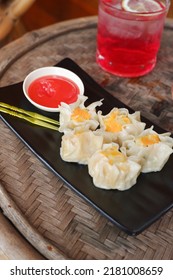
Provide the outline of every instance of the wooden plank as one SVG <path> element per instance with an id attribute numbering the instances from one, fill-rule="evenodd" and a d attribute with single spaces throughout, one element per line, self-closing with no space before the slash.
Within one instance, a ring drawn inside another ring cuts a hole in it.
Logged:
<path id="1" fill-rule="evenodd" d="M 21 211 L 11 198 L 8 195 L 8 194 L 4 188 L 2 182 L 0 182 L 0 204 L 5 214 L 15 226 L 19 229 L 20 233 L 24 234 L 27 240 L 30 241 L 35 248 L 42 248 L 41 252 L 46 258 L 53 259 L 53 258 L 60 259 L 64 259 L 63 254 L 58 249 L 43 238 L 30 224 L 24 217 Z M 15 238 L 13 234 L 14 232 L 14 228 L 9 228 L 5 220 L 1 217 L 2 221 L 5 225 L 4 229 L 6 230 L 4 234 L 2 234 L 2 238 L 5 250 L 11 259 L 15 258 L 24 259 L 24 258 L 28 259 L 32 259 L 32 253 L 33 253 L 26 243 L 22 243 L 19 235 L 18 237 L 16 232 Z M 13 251 L 14 251 L 15 256 L 13 256 Z M 42 257 L 38 254 L 39 258 Z M 26 256 L 24 254 L 26 250 Z M 11 250 L 12 254 L 10 255 Z M 6 237 L 3 239 L 4 236 Z M 13 245 L 12 250 L 11 248 Z"/>
<path id="2" fill-rule="evenodd" d="M 40 260 L 45 258 L 33 247 L 27 241 L 15 228 L 9 220 L 0 212 L 0 259 L 3 260 L 7 259 L 12 260 L 24 260 L 28 259 L 33 260 L 38 259 Z"/>

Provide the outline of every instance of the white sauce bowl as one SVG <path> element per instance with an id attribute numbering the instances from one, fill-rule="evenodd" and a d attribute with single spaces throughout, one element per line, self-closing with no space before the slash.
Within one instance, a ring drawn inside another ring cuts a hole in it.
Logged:
<path id="1" fill-rule="evenodd" d="M 71 71 L 64 68 L 53 66 L 49 67 L 45 67 L 39 68 L 29 73 L 25 78 L 23 82 L 23 90 L 24 94 L 28 101 L 34 105 L 36 107 L 42 110 L 50 112 L 57 112 L 59 111 L 58 107 L 56 108 L 54 108 L 43 106 L 37 103 L 30 98 L 28 94 L 28 89 L 31 83 L 38 78 L 42 78 L 41 77 L 54 75 L 59 76 L 66 78 L 70 80 L 78 86 L 79 90 L 79 95 L 83 95 L 84 93 L 84 86 L 82 81 L 76 74 Z"/>

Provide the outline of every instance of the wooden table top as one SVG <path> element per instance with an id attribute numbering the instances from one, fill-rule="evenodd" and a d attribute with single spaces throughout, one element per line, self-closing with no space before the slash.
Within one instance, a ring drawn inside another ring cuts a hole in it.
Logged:
<path id="1" fill-rule="evenodd" d="M 173 259 L 173 210 L 168 211 L 165 215 L 137 236 L 129 236 L 114 225 L 74 193 L 40 162 L 4 123 L 0 121 L 1 136 L 0 141 L 1 148 L 0 153 L 0 205 L 4 213 L 21 233 L 45 258 L 54 259 Z M 140 110 L 142 114 L 168 131 L 173 132 L 173 102 L 171 98 L 171 88 L 173 84 L 172 50 L 173 42 L 173 21 L 169 20 L 166 22 L 156 67 L 150 74 L 140 78 L 126 79 L 113 76 L 101 70 L 95 61 L 97 17 L 87 17 L 59 23 L 29 33 L 2 48 L 0 54 L 0 87 L 22 81 L 29 72 L 40 67 L 54 65 L 66 57 L 71 58 L 109 92 L 134 110 Z"/>

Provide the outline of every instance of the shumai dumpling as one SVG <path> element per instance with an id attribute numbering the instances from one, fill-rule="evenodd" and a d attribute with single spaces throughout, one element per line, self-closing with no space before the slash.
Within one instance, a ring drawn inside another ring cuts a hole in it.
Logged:
<path id="1" fill-rule="evenodd" d="M 82 131 L 74 130 L 63 135 L 62 138 L 61 146 L 60 150 L 60 154 L 63 160 L 69 162 L 76 162 L 82 164 L 87 164 L 88 162 L 88 158 L 90 158 L 94 152 L 101 148 L 103 144 L 103 138 L 104 137 L 95 135 L 93 131 L 90 130 L 86 131 Z"/>
<path id="2" fill-rule="evenodd" d="M 101 100 L 90 104 L 89 106 L 85 107 L 84 103 L 89 98 L 83 95 L 80 95 L 77 101 L 71 104 L 61 103 L 61 106 L 59 106 L 59 110 L 60 114 L 59 118 L 60 124 L 59 131 L 62 132 L 66 133 L 67 131 L 72 130 L 78 127 L 79 129 L 79 127 L 83 130 L 94 130 L 99 126 L 98 117 L 96 111 L 96 107 L 102 105 L 102 101 Z"/>
<path id="3" fill-rule="evenodd" d="M 103 148 L 95 152 L 88 161 L 88 168 L 90 176 L 93 178 L 93 182 L 96 187 L 104 189 L 115 189 L 123 191 L 128 189 L 132 187 L 136 183 L 138 175 L 140 174 L 141 166 L 137 163 L 126 157 L 127 156 L 118 150 L 119 146 L 113 142 L 109 144 L 103 144 Z"/>
<path id="4" fill-rule="evenodd" d="M 173 138 L 170 137 L 171 133 L 167 133 L 159 134 L 153 130 L 153 127 L 150 128 L 145 130 L 137 137 L 132 137 L 128 140 L 123 143 L 123 147 L 125 147 L 127 156 L 131 156 L 136 155 L 138 158 L 138 162 L 141 164 L 142 168 L 141 170 L 143 173 L 160 171 L 168 160 L 173 151 L 172 146 L 173 148 Z"/>
<path id="5" fill-rule="evenodd" d="M 109 114 L 103 116 L 101 111 L 98 112 L 98 116 L 100 124 L 101 129 L 99 131 L 98 129 L 98 134 L 103 133 L 105 141 L 105 143 L 116 142 L 120 145 L 122 145 L 122 142 L 126 139 L 128 135 L 137 135 L 141 133 L 144 129 L 146 124 L 140 121 L 140 112 L 136 112 L 132 114 L 130 114 L 128 110 L 124 108 L 115 108 L 111 110 Z"/>

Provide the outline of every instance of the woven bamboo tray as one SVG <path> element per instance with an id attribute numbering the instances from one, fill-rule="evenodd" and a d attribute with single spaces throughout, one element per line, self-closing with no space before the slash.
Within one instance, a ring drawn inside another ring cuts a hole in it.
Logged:
<path id="1" fill-rule="evenodd" d="M 173 259 L 173 209 L 168 212 L 150 227 L 136 237 L 130 236 L 120 230 L 75 193 L 66 187 L 61 180 L 45 167 L 2 121 L 0 121 L 0 201 L 0 205 L 4 213 L 31 244 L 44 256 L 48 259 Z M 39 67 L 55 64 L 66 57 L 70 57 L 113 95 L 117 96 L 121 101 L 135 110 L 140 110 L 142 114 L 162 127 L 173 132 L 173 102 L 171 98 L 171 87 L 173 83 L 173 68 L 171 68 L 173 61 L 172 53 L 173 37 L 173 22 L 168 20 L 165 26 L 161 48 L 159 53 L 157 66 L 151 74 L 141 78 L 129 79 L 122 79 L 108 74 L 101 70 L 95 62 L 96 34 L 97 17 L 89 17 L 60 23 L 29 33 L 18 40 L 2 48 L 0 54 L 0 86 L 12 84 L 23 80 L 30 71 Z"/>

